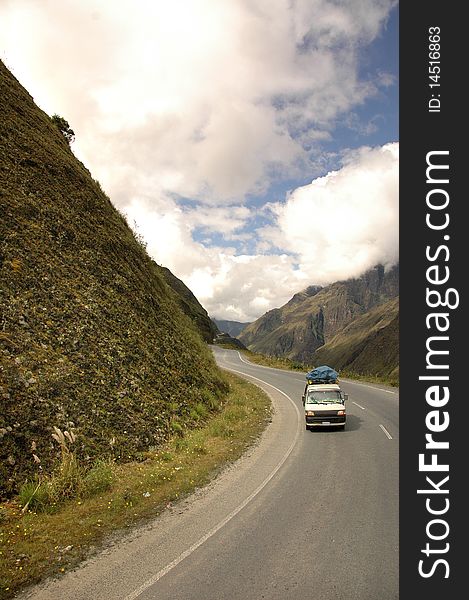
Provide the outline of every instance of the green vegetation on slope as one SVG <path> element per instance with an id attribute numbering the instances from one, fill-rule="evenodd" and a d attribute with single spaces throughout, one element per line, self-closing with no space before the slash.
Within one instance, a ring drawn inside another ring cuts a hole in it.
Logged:
<path id="1" fill-rule="evenodd" d="M 301 363 L 284 358 L 278 357 L 268 356 L 261 354 L 252 353 L 251 351 L 243 351 L 243 354 L 250 362 L 264 366 L 292 371 L 299 371 L 305 374 L 313 368 L 324 364 L 323 362 L 311 363 Z M 339 379 L 346 378 L 376 383 L 381 383 L 395 386 L 399 386 L 399 365 L 387 375 L 380 375 L 371 373 L 365 369 L 360 373 L 355 370 L 350 370 L 347 368 L 339 370 Z M 328 364 L 332 364 L 333 356 L 332 359 Z M 387 373 L 387 370 L 382 371 Z"/>
<path id="2" fill-rule="evenodd" d="M 288 370 L 306 372 L 310 370 L 313 366 L 282 357 L 268 356 L 262 354 L 254 353 L 248 350 L 244 350 L 243 353 L 246 359 L 253 363 L 274 368 Z"/>
<path id="3" fill-rule="evenodd" d="M 158 267 L 167 283 L 176 294 L 176 299 L 180 307 L 187 316 L 192 320 L 204 339 L 208 343 L 212 343 L 214 338 L 219 332 L 215 324 L 210 318 L 207 312 L 199 302 L 190 289 L 167 268 L 159 266 Z"/>
<path id="4" fill-rule="evenodd" d="M 214 477 L 223 465 L 239 458 L 245 450 L 261 433 L 270 419 L 271 409 L 269 397 L 252 384 L 228 373 L 227 378 L 230 388 L 220 412 L 210 418 L 204 426 L 190 431 L 182 438 L 176 435 L 157 451 L 147 452 L 140 463 L 116 464 L 99 464 L 93 471 L 93 495 L 86 494 L 87 487 L 59 506 L 46 505 L 41 511 L 37 505 L 23 513 L 19 502 L 9 502 L 0 507 L 0 599 L 12 598 L 16 591 L 49 575 L 59 574 L 86 557 L 110 532 L 158 515 L 168 504 L 185 496 Z"/>
<path id="5" fill-rule="evenodd" d="M 216 345 L 231 349 L 246 350 L 244 344 L 237 338 L 230 335 L 226 333 L 218 333 L 214 341 Z"/>
<path id="6" fill-rule="evenodd" d="M 0 61 L 0 92 L 2 115 L 0 126 L 0 201 L 2 218 L 0 224 L 0 401 L 0 496 L 10 496 L 26 478 L 41 470 L 48 473 L 59 452 L 51 437 L 54 426 L 77 433 L 77 458 L 86 465 L 96 458 L 109 456 L 121 462 L 136 459 L 150 448 L 160 446 L 177 430 L 189 428 L 195 423 L 193 407 L 200 403 L 213 413 L 228 388 L 208 348 L 188 317 L 182 313 L 161 274 L 122 217 L 74 154 L 53 121 L 34 104 L 33 100 Z"/>

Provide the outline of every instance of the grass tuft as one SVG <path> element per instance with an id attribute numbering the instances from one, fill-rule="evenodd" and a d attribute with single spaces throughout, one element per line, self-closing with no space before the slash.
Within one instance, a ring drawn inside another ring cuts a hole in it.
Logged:
<path id="1" fill-rule="evenodd" d="M 87 472 L 83 478 L 83 488 L 82 493 L 84 497 L 91 497 L 111 489 L 115 479 L 114 464 L 108 460 L 97 460 L 91 469 Z"/>
<path id="2" fill-rule="evenodd" d="M 108 460 L 96 460 L 92 467 L 86 470 L 78 461 L 75 455 L 69 448 L 67 443 L 72 444 L 76 439 L 75 435 L 66 431 L 62 432 L 59 428 L 54 427 L 54 432 L 52 436 L 61 446 L 61 457 L 57 465 L 49 476 L 41 472 L 31 481 L 27 481 L 21 486 L 18 498 L 23 513 L 27 510 L 38 512 L 50 513 L 58 510 L 63 503 L 71 498 L 82 497 L 90 497 L 110 489 L 114 480 L 114 472 L 113 463 Z"/>
<path id="3" fill-rule="evenodd" d="M 18 498 L 23 511 L 27 509 L 36 512 L 46 512 L 51 507 L 51 500 L 49 490 L 47 484 L 38 480 L 28 481 L 21 487 Z"/>
<path id="4" fill-rule="evenodd" d="M 39 479 L 25 483 L 15 501 L 0 506 L 0 540 L 3 546 L 0 564 L 0 599 L 5 600 L 27 585 L 37 582 L 49 575 L 57 574 L 86 556 L 91 545 L 97 548 L 107 533 L 130 526 L 138 521 L 155 518 L 167 504 L 185 496 L 211 480 L 222 466 L 240 457 L 244 451 L 260 434 L 270 419 L 270 400 L 259 388 L 228 373 L 226 376 L 230 391 L 223 401 L 223 408 L 199 428 L 183 430 L 184 436 L 174 435 L 165 448 L 148 454 L 146 461 L 120 464 L 102 460 L 97 462 L 87 471 L 75 464 L 65 451 L 66 466 L 62 457 L 58 466 L 48 478 L 43 477 L 38 488 Z M 80 484 L 76 483 L 75 474 L 80 473 Z M 65 547 L 70 548 L 66 553 L 59 551 Z M 21 509 L 30 501 L 26 512 Z"/>

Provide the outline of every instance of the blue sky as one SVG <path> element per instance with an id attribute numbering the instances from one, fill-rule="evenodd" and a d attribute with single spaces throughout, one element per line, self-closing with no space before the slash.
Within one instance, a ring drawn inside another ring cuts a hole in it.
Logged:
<path id="1" fill-rule="evenodd" d="M 358 275 L 378 262 L 390 265 L 397 261 L 398 105 L 398 10 L 395 0 L 171 0 L 119 0 L 64 0 L 60 3 L 17 0 L 0 4 L 0 56 L 45 112 L 63 114 L 77 134 L 73 149 L 146 242 L 150 255 L 186 282 L 213 317 L 249 321 L 284 302 L 306 286 Z"/>

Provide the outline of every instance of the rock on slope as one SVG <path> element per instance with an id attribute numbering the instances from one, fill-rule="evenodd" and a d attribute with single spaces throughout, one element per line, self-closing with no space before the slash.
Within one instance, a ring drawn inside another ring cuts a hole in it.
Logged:
<path id="1" fill-rule="evenodd" d="M 0 244 L 0 401 L 0 497 L 10 494 L 38 468 L 33 459 L 33 449 L 47 472 L 59 451 L 51 438 L 52 426 L 76 431 L 76 451 L 83 461 L 110 455 L 119 460 L 133 459 L 150 447 L 158 446 L 170 436 L 174 421 L 191 427 L 191 408 L 200 402 L 213 411 L 226 386 L 209 350 L 189 318 L 183 314 L 158 269 L 86 168 L 75 158 L 62 134 L 0 61 L 0 93 L 2 108 L 0 127 Z"/>

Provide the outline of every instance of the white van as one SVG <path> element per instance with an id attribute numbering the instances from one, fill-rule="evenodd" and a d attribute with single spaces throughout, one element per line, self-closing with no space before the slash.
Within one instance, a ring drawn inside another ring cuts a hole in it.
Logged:
<path id="1" fill-rule="evenodd" d="M 346 421 L 346 411 L 345 402 L 348 398 L 348 395 L 343 393 L 338 384 L 308 384 L 305 389 L 305 392 L 302 398 L 305 411 L 305 424 L 307 430 L 316 427 L 336 427 L 344 429 Z"/>

